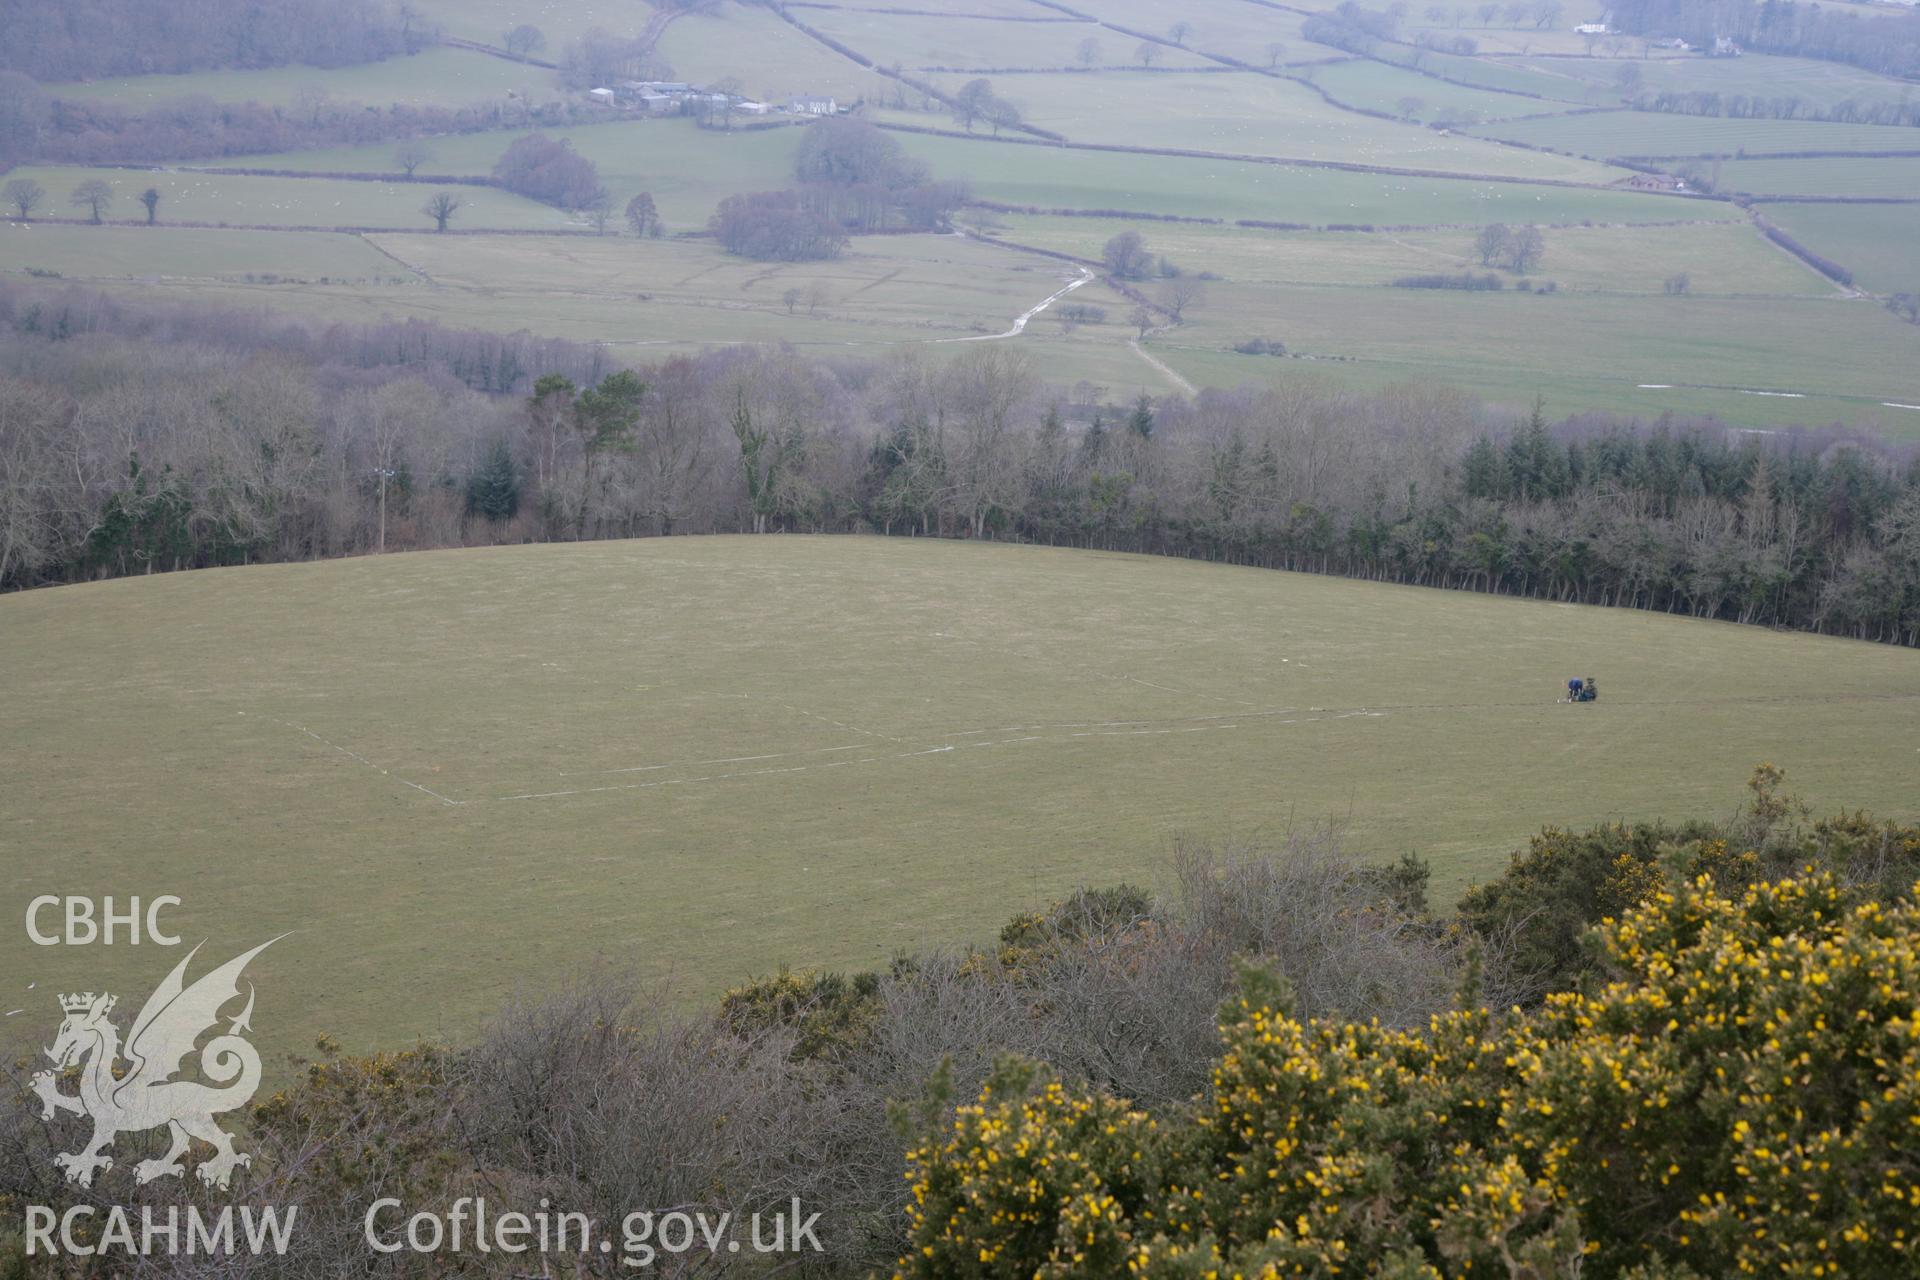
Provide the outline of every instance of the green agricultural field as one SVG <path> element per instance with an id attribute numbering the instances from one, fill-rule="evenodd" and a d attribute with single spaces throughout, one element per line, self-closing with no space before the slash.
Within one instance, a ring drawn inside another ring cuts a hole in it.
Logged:
<path id="1" fill-rule="evenodd" d="M 964 350 L 965 341 L 1009 332 L 1018 318 L 1080 276 L 1066 264 L 955 236 L 906 236 L 865 238 L 835 262 L 796 264 L 754 262 L 724 254 L 711 241 L 578 236 L 303 235 L 289 240 L 287 262 L 280 269 L 220 271 L 207 257 L 206 232 L 0 224 L 0 271 L 59 270 L 67 280 L 231 307 L 269 307 L 318 322 L 374 322 L 390 318 L 434 319 L 454 328 L 533 333 L 610 344 L 641 359 L 735 343 L 795 346 L 821 354 L 880 357 L 909 346 L 941 359 Z M 1049 378 L 1160 387 L 1161 377 L 1126 347 L 1120 322 L 1063 336 L 1050 321 L 1034 324 L 1020 341 L 1035 346 Z M 1072 295 L 1122 318 L 1133 304 L 1099 284 L 1087 284 Z M 88 263 L 87 237 L 112 245 L 117 256 L 100 264 Z M 146 270 L 127 262 L 127 240 L 144 237 Z M 44 233 L 57 233 L 60 251 L 52 254 L 36 249 Z M 176 261 L 165 252 L 182 235 L 192 251 Z M 258 240 L 247 240 L 245 261 L 262 261 Z M 347 269 L 346 245 L 360 250 Z"/>
<path id="2" fill-rule="evenodd" d="M 175 170 L 88 169 L 75 167 L 25 167 L 11 174 L 39 182 L 49 192 L 49 212 L 66 217 L 86 217 L 86 210 L 70 205 L 67 193 L 86 180 L 101 179 L 114 189 L 114 202 L 106 216 L 115 221 L 145 221 L 138 195 L 150 186 L 160 192 L 159 217 L 162 222 L 218 225 L 346 228 L 432 226 L 421 207 L 438 190 L 429 184 L 287 177 L 231 176 Z M 575 216 L 499 189 L 455 186 L 462 207 L 454 219 L 455 227 L 512 230 L 560 230 L 584 226 Z"/>
<path id="3" fill-rule="evenodd" d="M 1406 275 L 1486 271 L 1474 247 L 1475 233 L 1469 230 L 1357 233 L 1284 232 L 1187 224 L 1159 225 L 1117 220 L 1001 215 L 997 234 L 1009 240 L 1097 259 L 1107 238 L 1126 229 L 1143 234 L 1150 250 L 1190 272 L 1211 272 L 1235 284 L 1379 286 Z M 1726 222 L 1664 227 L 1559 227 L 1546 231 L 1547 253 L 1533 278 L 1553 281 L 1563 290 L 1661 294 L 1669 277 L 1686 272 L 1692 294 L 1833 296 L 1837 289 L 1820 275 L 1767 242 L 1750 224 Z"/>
<path id="4" fill-rule="evenodd" d="M 1490 90 L 1465 87 L 1377 61 L 1356 59 L 1325 66 L 1302 69 L 1301 75 L 1341 102 L 1361 109 L 1402 114 L 1402 104 L 1408 99 L 1418 100 L 1411 117 L 1424 122 L 1446 115 L 1453 118 L 1500 119 L 1535 114 L 1552 107 L 1534 98 Z"/>
<path id="5" fill-rule="evenodd" d="M 689 13 L 672 23 L 656 46 L 678 78 L 698 84 L 715 84 L 728 77 L 739 81 L 741 91 L 775 103 L 797 94 L 827 94 L 847 103 L 884 94 L 893 82 L 823 45 L 787 23 L 768 8 L 729 2 L 710 12 Z"/>
<path id="6" fill-rule="evenodd" d="M 443 237 L 430 235 L 373 237 L 377 246 L 431 278 L 437 290 L 479 310 L 503 305 L 541 332 L 588 307 L 598 308 L 605 321 L 586 336 L 630 343 L 755 341 L 874 346 L 1003 332 L 1023 313 L 1080 275 L 1071 267 L 954 236 L 877 237 L 863 240 L 839 260 L 811 263 L 757 262 L 725 254 L 709 241 L 640 241 L 629 238 Z M 787 304 L 789 289 L 810 295 L 817 285 L 823 292 Z"/>
<path id="7" fill-rule="evenodd" d="M 1079 66 L 1078 49 L 1083 39 L 1094 38 L 1102 49 L 1097 66 L 1134 64 L 1137 40 L 1090 23 L 1060 22 L 1011 22 L 991 17 L 937 17 L 854 10 L 799 11 L 805 22 L 884 66 L 970 68 L 1057 68 Z M 1193 67 L 1213 64 L 1194 52 L 1162 48 L 1155 65 Z M 1030 14 L 1045 16 L 1036 6 Z"/>
<path id="8" fill-rule="evenodd" d="M 940 177 L 967 179 L 980 199 L 1048 207 L 1123 209 L 1197 216 L 1325 223 L 1462 224 L 1501 220 L 1643 222 L 1738 215 L 1717 205 L 1641 193 L 1369 174 L 1221 159 L 1137 156 L 902 132 L 898 142 Z M 598 166 L 603 180 L 621 201 L 637 190 L 651 190 L 670 229 L 698 228 L 726 195 L 781 186 L 788 182 L 803 129 L 790 127 L 719 132 L 679 120 L 607 123 L 556 131 Z M 392 145 L 380 145 L 244 157 L 227 162 L 234 166 L 333 172 L 377 172 L 394 169 Z M 437 138 L 430 143 L 434 173 L 483 176 L 520 130 Z M 952 127 L 946 117 L 911 114 L 898 117 L 920 126 Z"/>
<path id="9" fill-rule="evenodd" d="M 1505 139 L 1596 157 L 1633 156 L 1757 155 L 1819 151 L 1845 152 L 1920 151 L 1920 130 L 1903 127 L 1816 122 L 1735 119 L 1620 110 L 1487 124 L 1470 131 L 1480 136 Z"/>
<path id="10" fill-rule="evenodd" d="M 1000 88 L 1023 111 L 1028 121 L 1079 142 L 1175 148 L 1458 172 L 1604 183 L 1621 176 L 1617 171 L 1573 158 L 1527 152 L 1398 121 L 1376 119 L 1333 107 L 1304 85 L 1260 74 L 1102 72 L 1028 75 Z M 947 90 L 958 89 L 960 77 L 933 77 Z"/>
<path id="11" fill-rule="evenodd" d="M 420 277 L 358 236 L 338 233 L 80 226 L 15 222 L 0 223 L 0 271 L 22 272 L 30 268 L 60 273 L 64 277 L 98 283 L 118 279 L 159 283 L 164 280 L 243 280 L 248 277 L 384 285 L 417 282 Z"/>
<path id="12" fill-rule="evenodd" d="M 171 923 L 215 960 L 287 932 L 257 963 L 256 1029 L 274 1049 L 305 1049 L 324 1030 L 352 1049 L 465 1032 L 507 997 L 600 959 L 670 983 L 690 1001 L 780 964 L 873 967 L 900 951 L 985 938 L 1012 912 L 1084 883 L 1155 882 L 1174 836 L 1255 837 L 1336 821 L 1354 850 L 1385 860 L 1416 849 L 1433 861 L 1442 899 L 1489 875 L 1540 825 L 1727 813 L 1754 763 L 1770 760 L 1824 810 L 1860 806 L 1911 820 L 1920 656 L 1907 650 L 1737 626 L 1141 557 L 978 544 L 792 537 L 685 539 L 473 550 L 163 575 L 0 598 L 0 768 L 9 875 L 0 907 L 17 922 L 34 894 L 179 895 Z M 36 1035 L 57 1016 L 50 992 L 108 988 L 134 999 L 156 980 L 152 948 L 35 948 L 16 927 L 0 937 L 9 1008 L 30 1009 Z M 1606 700 L 1583 708 L 1554 702 L 1569 673 L 1604 677 Z"/>
<path id="13" fill-rule="evenodd" d="M 1159 0 L 1073 0 L 1069 7 L 1115 26 L 1168 40 L 1173 23 L 1184 20 L 1192 29 L 1185 39 L 1188 49 L 1224 55 L 1253 64 L 1263 64 L 1268 60 L 1267 45 L 1277 42 L 1287 45 L 1289 61 L 1339 55 L 1339 50 L 1305 41 L 1299 30 L 1304 15 L 1237 0 L 1195 0 L 1172 7 Z M 1106 47 L 1122 59 L 1130 57 L 1140 38 L 1115 29 L 1096 33 Z M 1169 64 L 1176 50 L 1165 49 Z"/>
<path id="14" fill-rule="evenodd" d="M 615 3 L 608 0 L 417 0 L 418 11 L 438 23 L 449 36 L 499 46 L 505 31 L 524 22 L 538 27 L 546 38 L 548 49 L 540 56 L 555 61 L 568 42 L 597 26 L 623 37 L 639 35 L 655 11 L 649 4 Z"/>
<path id="15" fill-rule="evenodd" d="M 1920 206 L 1900 205 L 1770 204 L 1763 206 L 1764 215 L 1815 251 L 1852 271 L 1859 286 L 1880 293 L 1920 291 Z M 1909 341 L 1920 347 L 1920 331 L 1909 326 L 1906 331 Z M 1911 364 L 1904 372 L 1910 392 L 1916 384 Z"/>
<path id="16" fill-rule="evenodd" d="M 1406 45 L 1380 46 L 1376 52 L 1380 59 L 1430 75 L 1503 92 L 1545 99 L 1540 109 L 1551 110 L 1556 102 L 1585 104 L 1590 96 L 1587 87 L 1577 79 L 1556 72 L 1511 65 L 1495 59 L 1454 55 Z"/>
<path id="17" fill-rule="evenodd" d="M 1370 288 L 1244 286 L 1220 281 L 1182 327 L 1151 342 L 1149 349 L 1195 384 L 1229 384 L 1324 370 L 1329 376 L 1371 387 L 1398 381 L 1449 383 L 1519 409 L 1542 393 L 1557 410 L 1597 409 L 1652 418 L 1664 411 L 1714 413 L 1731 422 L 1761 426 L 1841 420 L 1862 431 L 1920 439 L 1920 412 L 1884 407 L 1888 402 L 1913 403 L 1911 370 L 1920 333 L 1869 301 L 1832 297 L 1778 298 L 1760 306 L 1745 298 L 1563 292 L 1548 296 Z M 1253 335 L 1279 340 L 1307 360 L 1236 356 L 1228 348 Z M 1552 278 L 1551 260 L 1535 279 Z"/>
<path id="18" fill-rule="evenodd" d="M 1439 178 L 1422 178 L 1194 157 L 1151 157 L 901 134 L 901 143 L 941 175 L 968 179 L 977 198 L 1042 208 L 1105 209 L 1308 224 L 1475 225 L 1490 222 L 1657 222 L 1738 217 L 1737 211 L 1717 204 L 1635 192 Z"/>
<path id="19" fill-rule="evenodd" d="M 1850 100 L 1860 104 L 1900 102 L 1913 89 L 1895 79 L 1841 63 L 1802 58 L 1749 54 L 1736 58 L 1683 57 L 1643 58 L 1637 56 L 1639 42 L 1631 41 L 1636 56 L 1617 58 L 1555 58 L 1510 60 L 1510 64 L 1549 74 L 1571 75 L 1594 87 L 1598 103 L 1610 93 L 1617 101 L 1616 78 L 1623 68 L 1636 68 L 1641 79 L 1637 93 L 1705 92 L 1773 99 L 1797 97 L 1822 110 Z"/>
<path id="20" fill-rule="evenodd" d="M 1920 199 L 1920 156 L 1914 157 L 1824 157 L 1788 160 L 1734 160 L 1722 162 L 1719 173 L 1720 189 L 1760 195 L 1868 196 Z"/>
<path id="21" fill-rule="evenodd" d="M 155 75 L 47 85 L 48 92 L 57 97 L 91 101 L 110 101 L 137 110 L 188 96 L 203 95 L 221 102 L 256 102 L 287 107 L 319 93 L 339 102 L 454 107 L 502 99 L 513 92 L 539 101 L 556 95 L 553 72 L 463 49 L 436 46 L 415 55 L 342 68 L 295 67 L 247 71 L 214 71 L 183 75 Z"/>
<path id="22" fill-rule="evenodd" d="M 796 128 L 739 129 L 729 132 L 702 129 L 690 120 L 612 122 L 549 131 L 570 140 L 581 154 L 594 161 L 602 179 L 621 205 L 636 192 L 650 190 L 670 231 L 704 226 L 715 206 L 729 194 L 780 187 L 789 182 L 801 132 Z M 226 166 L 333 172 L 396 172 L 393 144 L 243 157 L 222 162 Z M 427 144 L 432 157 L 425 167 L 436 174 L 485 177 L 509 144 L 529 130 L 502 130 L 432 139 Z"/>

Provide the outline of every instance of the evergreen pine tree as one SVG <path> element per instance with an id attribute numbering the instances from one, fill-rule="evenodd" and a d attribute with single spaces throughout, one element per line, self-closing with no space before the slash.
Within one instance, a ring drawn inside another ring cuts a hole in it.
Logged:
<path id="1" fill-rule="evenodd" d="M 520 485 L 518 472 L 505 440 L 496 441 L 480 468 L 470 477 L 467 493 L 467 509 L 469 514 L 496 521 L 509 519 L 517 513 L 520 499 Z"/>

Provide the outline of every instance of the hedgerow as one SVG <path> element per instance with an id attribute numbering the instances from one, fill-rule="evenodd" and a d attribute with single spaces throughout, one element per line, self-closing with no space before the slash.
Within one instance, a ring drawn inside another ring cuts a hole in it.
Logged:
<path id="1" fill-rule="evenodd" d="M 910 1155 L 910 1245 L 896 1267 L 899 1277 L 1502 1276 L 1888 1276 L 1913 1274 L 1920 1209 L 1920 912 L 1907 900 L 1853 904 L 1835 876 L 1813 873 L 1725 894 L 1706 876 L 1652 896 L 1598 931 L 1606 981 L 1589 993 L 1559 993 L 1534 1012 L 1453 1011 L 1414 1031 L 1292 1017 L 1283 988 L 1256 973 L 1222 1015 L 1223 1050 L 1209 1087 L 1187 1116 L 1152 1118 L 1115 1098 L 1008 1067 Z"/>

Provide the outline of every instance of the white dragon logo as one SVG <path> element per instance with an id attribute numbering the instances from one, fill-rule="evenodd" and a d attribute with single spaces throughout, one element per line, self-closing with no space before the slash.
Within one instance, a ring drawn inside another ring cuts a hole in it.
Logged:
<path id="1" fill-rule="evenodd" d="M 217 1153 L 196 1170 L 202 1182 L 225 1189 L 235 1168 L 249 1164 L 251 1157 L 235 1151 L 232 1137 L 215 1124 L 214 1116 L 245 1106 L 260 1084 L 261 1064 L 257 1050 L 239 1033 L 249 1031 L 255 996 L 249 983 L 245 1009 L 199 1051 L 199 1073 L 214 1084 L 172 1079 L 204 1031 L 218 1026 L 220 1008 L 239 996 L 239 978 L 246 965 L 277 938 L 254 948 L 185 987 L 184 974 L 200 947 L 191 950 L 147 1000 L 129 1030 L 123 1055 L 119 1031 L 109 1019 L 118 997 L 103 993 L 60 996 L 65 1018 L 53 1045 L 45 1051 L 56 1070 L 36 1072 L 30 1084 L 44 1104 L 43 1119 L 63 1111 L 92 1117 L 93 1136 L 82 1150 L 53 1157 L 69 1181 L 85 1186 L 114 1163 L 104 1152 L 120 1133 L 168 1127 L 172 1145 L 162 1158 L 141 1160 L 134 1169 L 137 1183 L 184 1174 L 183 1156 L 194 1138 L 211 1145 Z M 58 1092 L 56 1073 L 82 1063 L 77 1096 Z M 115 1072 L 124 1055 L 127 1070 Z"/>

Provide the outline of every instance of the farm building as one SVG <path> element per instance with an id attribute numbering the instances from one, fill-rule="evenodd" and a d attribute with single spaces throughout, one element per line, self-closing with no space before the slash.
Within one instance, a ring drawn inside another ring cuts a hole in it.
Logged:
<path id="1" fill-rule="evenodd" d="M 836 99 L 826 96 L 803 95 L 792 98 L 787 105 L 786 109 L 789 113 L 825 116 L 835 114 L 838 109 Z"/>
<path id="2" fill-rule="evenodd" d="M 1668 193 L 1681 192 L 1687 189 L 1684 181 L 1670 174 L 1658 173 L 1636 173 L 1613 184 L 1617 188 L 1629 190 Z"/>

